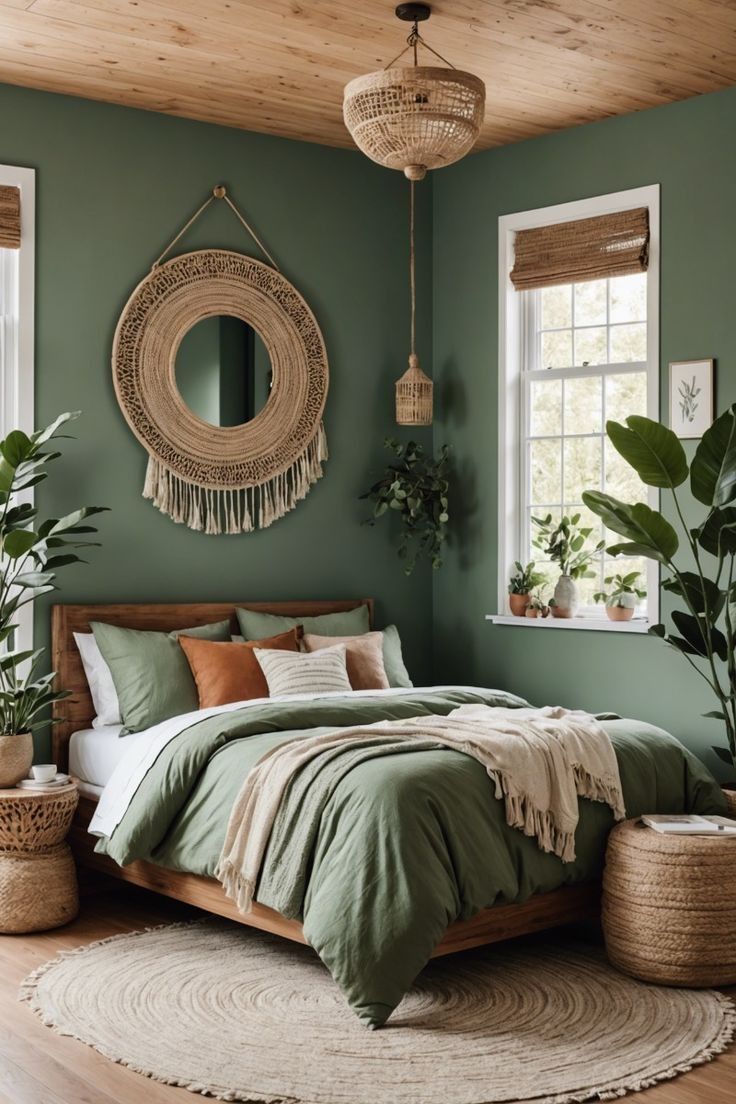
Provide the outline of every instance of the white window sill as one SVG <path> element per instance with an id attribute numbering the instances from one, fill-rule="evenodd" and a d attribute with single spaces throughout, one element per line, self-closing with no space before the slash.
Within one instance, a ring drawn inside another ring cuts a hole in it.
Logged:
<path id="1" fill-rule="evenodd" d="M 546 618 L 530 618 L 506 614 L 502 615 L 486 614 L 485 619 L 497 625 L 512 625 L 518 627 L 527 627 L 539 629 L 569 629 L 615 632 L 620 633 L 647 633 L 651 623 L 647 618 L 635 618 L 629 621 L 617 622 L 612 621 L 606 617 L 600 618 L 588 617 L 566 618 L 554 618 L 550 616 Z"/>

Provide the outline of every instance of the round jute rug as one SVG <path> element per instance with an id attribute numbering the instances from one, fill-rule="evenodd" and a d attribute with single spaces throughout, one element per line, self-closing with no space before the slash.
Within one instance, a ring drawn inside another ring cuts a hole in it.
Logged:
<path id="1" fill-rule="evenodd" d="M 72 951 L 36 970 L 24 983 L 20 995 L 57 1031 L 80 1039 L 109 1057 L 155 1079 L 228 1100 L 278 1104 L 474 1104 L 516 1101 L 561 1104 L 622 1095 L 694 1067 L 726 1048 L 736 1029 L 736 1013 L 727 999 L 715 992 L 667 989 L 638 982 L 612 970 L 600 949 L 559 941 L 498 946 L 434 961 L 423 973 L 384 1029 L 370 1032 L 357 1020 L 325 968 L 311 950 L 242 927 L 208 920 L 119 936 Z"/>

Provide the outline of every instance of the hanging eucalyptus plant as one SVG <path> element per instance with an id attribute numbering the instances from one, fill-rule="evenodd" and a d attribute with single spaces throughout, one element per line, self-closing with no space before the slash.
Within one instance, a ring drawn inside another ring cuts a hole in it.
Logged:
<path id="1" fill-rule="evenodd" d="M 399 557 L 406 560 L 405 575 L 411 575 L 420 557 L 425 556 L 430 560 L 433 568 L 438 570 L 442 565 L 442 548 L 447 535 L 449 491 L 448 471 L 449 463 L 449 446 L 442 446 L 438 458 L 426 456 L 423 446 L 412 441 L 404 445 L 392 438 L 386 438 L 383 444 L 395 454 L 396 462 L 388 465 L 383 475 L 361 498 L 373 500 L 373 515 L 364 524 L 372 525 L 390 510 L 399 515 L 402 525 L 397 552 Z"/>
<path id="2" fill-rule="evenodd" d="M 55 590 L 55 570 L 82 561 L 76 550 L 92 546 L 88 536 L 97 530 L 85 521 L 106 507 L 83 507 L 61 518 L 50 518 L 38 524 L 36 508 L 30 503 L 19 501 L 19 494 L 47 479 L 47 466 L 61 455 L 58 451 L 47 451 L 44 446 L 58 438 L 61 426 L 80 415 L 67 413 L 61 415 L 48 427 L 29 436 L 20 430 L 11 431 L 0 443 L 0 736 L 14 736 L 29 733 L 49 723 L 46 717 L 49 707 L 56 701 L 68 696 L 68 691 L 52 689 L 54 673 L 39 674 L 45 649 L 20 650 L 12 647 L 19 611 L 38 597 Z"/>
<path id="3" fill-rule="evenodd" d="M 736 404 L 715 421 L 701 439 L 690 466 L 679 438 L 669 428 L 641 416 L 628 416 L 625 426 L 610 420 L 605 429 L 614 447 L 645 484 L 670 492 L 684 541 L 682 546 L 676 529 L 662 514 L 643 503 L 628 504 L 595 489 L 583 493 L 583 502 L 613 531 L 626 540 L 608 548 L 609 554 L 652 558 L 668 573 L 662 587 L 679 598 L 684 607 L 670 613 L 674 631 L 659 623 L 648 630 L 678 651 L 706 682 L 717 698 L 719 708 L 704 715 L 723 722 L 728 747 L 714 745 L 713 750 L 728 765 L 736 765 L 736 664 L 733 657 L 736 638 L 736 505 L 736 436 Z M 678 490 L 688 479 L 692 496 L 707 509 L 701 524 L 691 527 L 686 523 Z M 690 557 L 687 566 L 680 560 L 683 552 Z"/>

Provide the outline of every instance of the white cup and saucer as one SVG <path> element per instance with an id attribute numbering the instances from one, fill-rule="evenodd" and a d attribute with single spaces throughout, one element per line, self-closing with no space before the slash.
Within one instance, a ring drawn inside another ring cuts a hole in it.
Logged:
<path id="1" fill-rule="evenodd" d="M 66 785 L 70 780 L 69 775 L 58 773 L 56 764 L 34 764 L 31 768 L 29 777 L 21 781 L 17 784 L 19 788 L 28 789 L 55 789 Z"/>

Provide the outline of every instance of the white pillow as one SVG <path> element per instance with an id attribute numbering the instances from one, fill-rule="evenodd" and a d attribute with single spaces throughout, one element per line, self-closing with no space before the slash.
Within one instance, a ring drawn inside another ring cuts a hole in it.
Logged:
<path id="1" fill-rule="evenodd" d="M 353 692 L 346 670 L 346 645 L 344 643 L 311 653 L 289 652 L 279 650 L 254 648 L 254 654 L 263 671 L 271 697 L 284 697 L 310 693 Z"/>
<path id="2" fill-rule="evenodd" d="M 122 724 L 118 697 L 109 666 L 104 659 L 93 634 L 73 633 L 74 639 L 79 651 L 96 714 L 91 726 L 97 728 Z"/>

